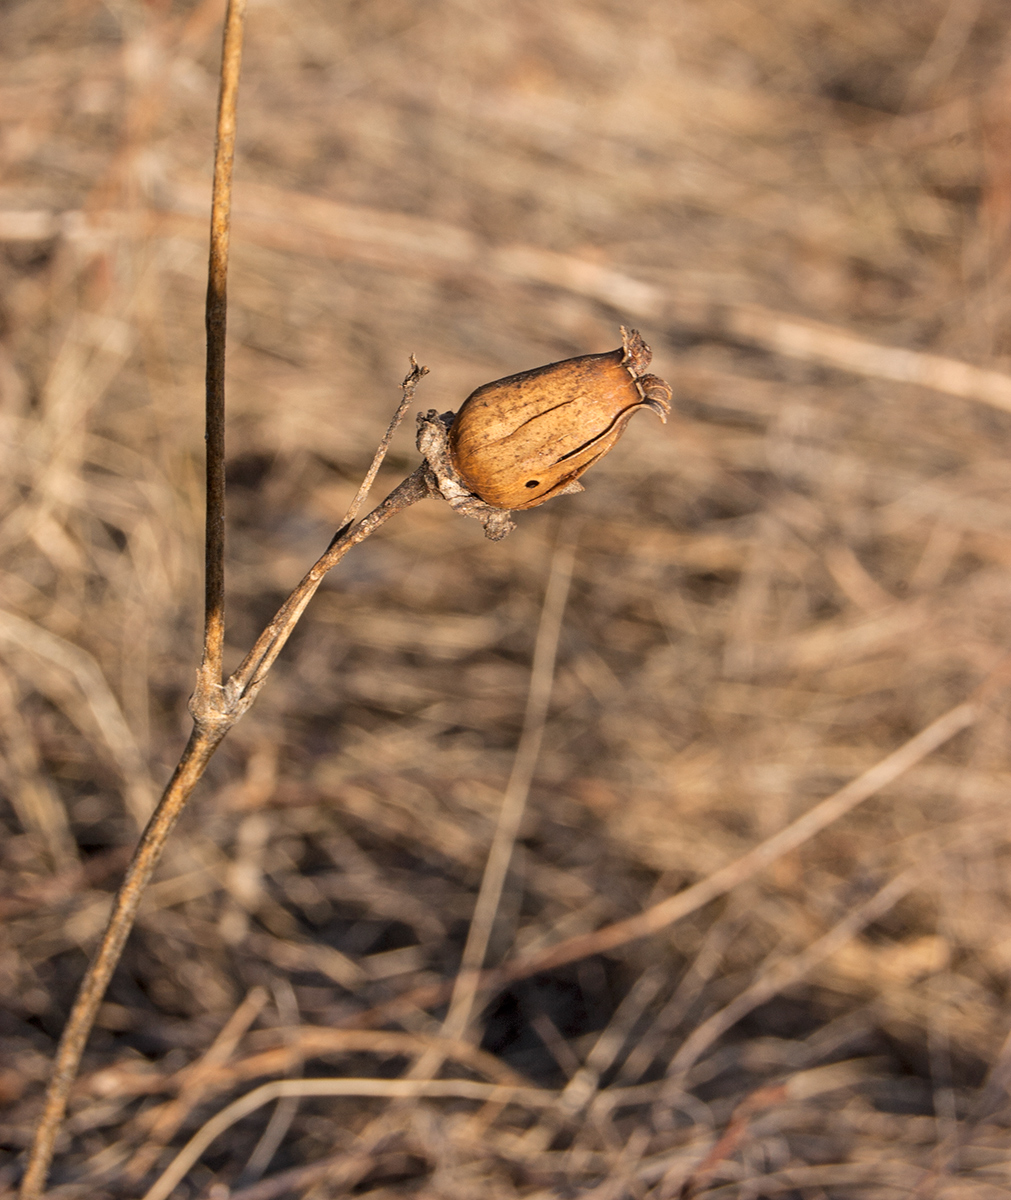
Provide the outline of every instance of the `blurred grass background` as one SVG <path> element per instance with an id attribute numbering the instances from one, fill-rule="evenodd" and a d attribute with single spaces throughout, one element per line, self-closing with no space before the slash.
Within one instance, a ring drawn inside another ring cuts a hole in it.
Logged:
<path id="1" fill-rule="evenodd" d="M 1011 23 L 999 0 L 561 0 L 552 6 L 505 0 L 255 0 L 249 11 L 240 111 L 230 291 L 228 643 L 233 665 L 333 532 L 396 402 L 411 351 L 430 368 L 418 406 L 454 410 L 476 385 L 559 358 L 614 348 L 621 322 L 640 326 L 676 396 L 666 430 L 641 417 L 577 495 L 526 513 L 501 545 L 433 501 L 408 511 L 343 563 L 314 602 L 255 707 L 221 750 L 174 840 L 101 1015 L 54 1178 L 59 1196 L 137 1196 L 166 1151 L 246 1086 L 240 1069 L 200 1092 L 185 1073 L 238 1010 L 233 1061 L 310 1027 L 348 1025 L 372 1004 L 454 973 L 521 723 L 543 593 L 559 542 L 579 540 L 543 751 L 492 946 L 493 960 L 625 917 L 724 866 L 968 696 L 1011 647 L 1011 404 L 948 384 L 932 358 L 905 384 L 868 349 L 859 372 L 786 336 L 798 327 L 1011 372 Z M 182 747 L 198 650 L 201 591 L 203 299 L 222 0 L 8 0 L 0 10 L 0 306 L 0 745 L 2 760 L 0 1182 L 13 1187 L 59 1031 L 133 841 Z M 251 1157 L 269 1109 L 217 1142 L 177 1195 L 497 1197 L 746 1196 L 1007 1196 L 1011 1175 L 1000 1081 L 980 1092 L 1007 1034 L 1011 959 L 1008 705 L 998 693 L 975 726 L 776 867 L 657 937 L 512 986 L 484 1010 L 483 1045 L 509 1070 L 556 1089 L 590 1057 L 598 1090 L 644 1085 L 635 1104 L 550 1115 L 436 1102 L 383 1111 L 382 1101 L 302 1101 L 269 1165 Z M 664 1072 L 690 1032 L 915 862 L 925 873 L 887 913 L 731 1029 L 668 1087 Z M 402 1074 L 410 1052 L 373 1048 L 295 1057 L 309 1074 Z M 378 484 L 387 490 L 418 461 L 406 427 Z M 422 1038 L 439 1024 L 417 1008 L 398 1027 Z"/>

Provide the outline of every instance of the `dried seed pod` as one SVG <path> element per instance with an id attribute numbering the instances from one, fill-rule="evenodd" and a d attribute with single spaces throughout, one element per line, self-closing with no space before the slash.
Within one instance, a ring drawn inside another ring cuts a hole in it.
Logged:
<path id="1" fill-rule="evenodd" d="M 463 484 L 488 505 L 506 510 L 531 508 L 562 492 L 582 490 L 576 480 L 584 471 L 613 447 L 631 416 L 642 408 L 650 408 L 664 421 L 670 410 L 671 387 L 656 376 L 643 374 L 653 355 L 637 331 L 622 328 L 623 347 L 614 351 L 568 359 L 482 385 L 468 397 L 453 422 L 449 439 L 452 464 Z"/>

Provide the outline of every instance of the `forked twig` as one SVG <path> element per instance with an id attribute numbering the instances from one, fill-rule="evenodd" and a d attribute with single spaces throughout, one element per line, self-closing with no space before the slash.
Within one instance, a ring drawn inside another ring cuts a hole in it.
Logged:
<path id="1" fill-rule="evenodd" d="M 269 670 L 328 570 L 396 513 L 430 494 L 422 465 L 358 525 L 338 536 L 290 595 L 236 673 L 224 684 L 212 719 L 194 712 L 194 727 L 182 757 L 140 841 L 115 900 L 106 930 L 81 984 L 58 1048 L 43 1115 L 35 1136 L 21 1190 L 21 1200 L 34 1200 L 41 1195 L 57 1134 L 86 1043 L 106 989 L 132 927 L 142 897 L 167 840 L 188 799 L 221 741 L 253 702 Z M 413 372 L 403 386 L 409 391 L 421 374 Z"/>
<path id="2" fill-rule="evenodd" d="M 369 492 L 390 445 L 394 434 L 401 422 L 413 398 L 416 385 L 424 375 L 428 373 L 428 368 L 418 364 L 413 353 L 410 358 L 411 370 L 403 385 L 403 398 L 390 423 L 387 430 L 376 451 L 372 462 L 339 528 L 338 536 L 351 526 Z"/>
<path id="3" fill-rule="evenodd" d="M 29 1154 L 20 1192 L 21 1200 L 37 1200 L 42 1194 L 70 1092 L 97 1013 L 136 916 L 141 899 L 169 835 L 214 753 L 233 725 L 249 709 L 277 657 L 326 573 L 355 545 L 366 539 L 397 512 L 432 494 L 428 469 L 424 463 L 355 527 L 352 523 L 421 378 L 428 371 L 414 360 L 403 386 L 403 398 L 345 521 L 321 557 L 292 592 L 235 673 L 222 683 L 224 592 L 224 372 L 226 283 L 232 166 L 234 155 L 235 119 L 245 0 L 229 0 L 223 44 L 206 317 L 207 337 L 207 451 L 205 623 L 203 655 L 190 708 L 194 727 L 180 760 L 142 836 L 118 892 L 103 936 L 83 979 L 60 1040 L 41 1116 Z"/>

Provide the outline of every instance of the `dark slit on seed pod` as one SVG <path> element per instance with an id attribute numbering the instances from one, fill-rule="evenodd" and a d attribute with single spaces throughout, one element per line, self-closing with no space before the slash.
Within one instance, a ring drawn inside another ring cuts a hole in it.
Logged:
<path id="1" fill-rule="evenodd" d="M 577 477 L 614 446 L 634 412 L 647 407 L 665 421 L 670 410 L 671 388 L 663 379 L 646 373 L 652 353 L 637 331 L 622 327 L 622 348 L 602 354 L 587 355 L 554 363 L 483 385 L 468 397 L 453 422 L 449 441 L 453 465 L 465 486 L 488 505 L 505 510 L 533 508 L 561 492 L 578 490 Z"/>

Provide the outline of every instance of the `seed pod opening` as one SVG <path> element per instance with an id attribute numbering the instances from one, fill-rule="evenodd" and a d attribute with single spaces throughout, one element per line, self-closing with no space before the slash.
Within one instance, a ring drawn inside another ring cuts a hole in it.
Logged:
<path id="1" fill-rule="evenodd" d="M 644 373 L 652 354 L 636 330 L 622 329 L 623 346 L 615 351 L 564 360 L 488 383 L 471 394 L 462 406 L 449 433 L 452 463 L 465 486 L 489 505 L 506 510 L 531 508 L 566 490 L 578 490 L 577 477 L 613 447 L 633 414 L 647 407 L 665 421 L 670 409 L 671 388 L 662 379 Z"/>

